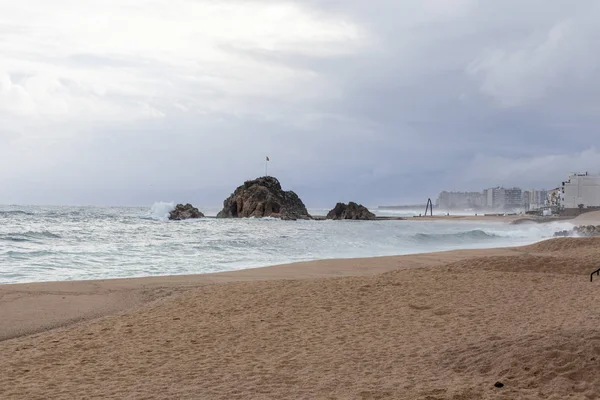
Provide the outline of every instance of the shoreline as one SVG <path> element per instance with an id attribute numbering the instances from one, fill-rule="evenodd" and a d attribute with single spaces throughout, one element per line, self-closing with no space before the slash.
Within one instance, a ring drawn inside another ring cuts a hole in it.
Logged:
<path id="1" fill-rule="evenodd" d="M 480 250 L 459 250 L 403 256 L 308 262 L 205 275 L 6 285 L 0 293 L 2 329 L 0 372 L 0 399 L 71 399 L 83 395 L 90 398 L 209 399 L 252 399 L 343 398 L 362 399 L 411 398 L 451 399 L 532 398 L 594 398 L 600 388 L 600 366 L 595 360 L 600 348 L 597 330 L 600 317 L 587 311 L 597 298 L 598 282 L 589 283 L 589 274 L 600 254 L 600 238 L 558 238 L 526 246 Z M 493 386 L 501 381 L 503 389 Z"/>
<path id="2" fill-rule="evenodd" d="M 0 286 L 0 353 L 7 355 L 0 360 L 0 399 L 72 399 L 84 395 L 91 398 L 208 399 L 257 399 L 338 398 L 367 399 L 403 398 L 460 399 L 523 398 L 595 398 L 600 391 L 600 364 L 595 360 L 600 353 L 599 316 L 589 310 L 598 297 L 598 281 L 588 281 L 600 258 L 600 237 L 590 238 L 556 238 L 518 247 L 448 251 L 397 256 L 313 261 L 209 274 L 77 281 L 9 284 Z"/>
<path id="3" fill-rule="evenodd" d="M 340 258 L 297 262 L 213 273 L 180 275 L 171 275 L 68 281 L 53 281 L 0 284 L 0 321 L 4 321 L 0 328 L 0 342 L 11 339 L 51 330 L 90 320 L 131 310 L 157 300 L 207 285 L 240 282 L 284 280 L 298 280 L 375 275 L 398 269 L 415 268 L 425 265 L 430 266 L 444 263 L 449 260 L 458 261 L 483 254 L 500 255 L 519 253 L 519 247 L 500 247 L 481 249 L 463 249 L 402 255 L 384 256 L 361 258 Z"/>
<path id="4" fill-rule="evenodd" d="M 0 352 L 8 356 L 0 359 L 0 398 L 23 399 L 72 399 L 84 394 L 90 398 L 211 399 L 431 398 L 436 399 L 532 398 L 566 398 L 575 391 L 583 398 L 593 398 L 600 388 L 600 366 L 592 356 L 600 352 L 599 317 L 587 311 L 597 298 L 597 282 L 589 283 L 589 274 L 600 256 L 600 238 L 555 238 L 526 246 L 476 250 L 458 250 L 402 256 L 314 261 L 211 274 L 86 281 L 0 285 Z M 502 393 L 495 393 L 494 382 L 503 382 Z"/>
<path id="5" fill-rule="evenodd" d="M 336 259 L 344 260 L 348 259 L 413 255 L 425 253 L 488 248 L 496 248 L 511 247 L 529 244 L 533 242 L 513 242 L 492 244 L 481 244 L 489 247 L 468 246 L 460 247 L 442 246 L 438 248 L 414 249 L 390 251 L 378 251 L 364 252 L 347 256 L 336 254 L 332 256 L 327 254 L 319 254 L 303 260 L 299 257 L 295 257 L 297 261 L 289 261 L 285 258 L 281 258 L 264 262 L 252 263 L 251 260 L 245 260 L 250 264 L 255 264 L 249 267 L 245 265 L 238 264 L 221 272 L 231 272 L 248 269 L 264 268 L 297 262 L 309 262 Z M 110 279 L 124 279 L 135 278 L 160 277 L 178 276 L 197 275 L 207 274 L 200 272 L 183 272 L 171 271 L 167 269 L 166 273 L 155 275 L 131 274 L 132 275 L 114 273 L 113 276 L 123 275 L 120 277 L 113 277 L 108 274 L 101 276 L 78 277 L 74 280 L 54 280 L 52 276 L 42 276 L 41 280 L 21 281 L 0 281 L 0 288 L 7 285 L 45 283 L 91 281 L 100 281 Z M 438 220 L 456 222 L 459 226 L 461 222 L 469 223 L 483 219 L 493 223 L 507 225 L 521 222 L 520 218 L 515 221 L 516 216 L 505 217 L 489 216 L 485 217 L 459 216 L 434 216 L 433 218 L 429 217 L 400 218 L 392 217 L 380 217 L 380 220 L 391 220 L 418 221 L 415 226 L 424 221 L 434 221 Z M 348 223 L 353 224 L 373 221 L 351 220 L 331 221 L 332 225 Z M 560 220 L 554 220 L 546 222 L 560 222 Z M 527 219 L 526 224 L 531 220 Z M 211 274 L 215 272 L 207 272 Z"/>
<path id="6" fill-rule="evenodd" d="M 395 269 L 414 268 L 424 265 L 432 265 L 434 259 L 440 263 L 484 255 L 512 254 L 529 245 L 477 249 L 460 249 L 400 255 L 312 260 L 204 274 L 167 275 L 125 278 L 118 278 L 66 281 L 50 281 L 0 284 L 0 320 L 8 322 L 0 326 L 0 341 L 62 327 L 140 307 L 158 299 L 202 286 L 218 283 L 276 280 L 294 280 L 326 278 L 345 276 L 360 276 L 384 273 Z M 491 216 L 435 216 L 407 218 L 405 220 L 424 220 L 449 219 L 469 221 L 490 218 L 508 223 L 514 222 L 516 216 L 505 217 Z M 594 212 L 570 219 L 583 223 L 600 223 L 600 212 Z"/>

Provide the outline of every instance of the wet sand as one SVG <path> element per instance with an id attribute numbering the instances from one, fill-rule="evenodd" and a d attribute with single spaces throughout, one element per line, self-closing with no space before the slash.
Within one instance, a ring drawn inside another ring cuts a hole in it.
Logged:
<path id="1" fill-rule="evenodd" d="M 600 294 L 600 279 L 591 283 L 589 273 L 600 266 L 600 238 L 560 238 L 518 248 L 456 251 L 404 256 L 310 262 L 207 275 L 9 285 L 0 286 L 0 399 L 148 398 L 153 399 L 600 399 L 600 315 L 594 310 Z M 576 221 L 595 224 L 597 215 L 588 215 Z"/>

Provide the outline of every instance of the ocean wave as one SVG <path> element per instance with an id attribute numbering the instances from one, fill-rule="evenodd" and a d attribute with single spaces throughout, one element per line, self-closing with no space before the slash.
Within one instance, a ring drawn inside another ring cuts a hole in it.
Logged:
<path id="1" fill-rule="evenodd" d="M 248 219 L 252 219 L 262 221 L 282 221 L 282 219 L 277 217 L 266 216 L 264 217 L 251 217 Z"/>
<path id="2" fill-rule="evenodd" d="M 499 222 L 465 221 L 387 221 L 350 223 L 303 220 L 293 221 L 250 219 L 202 219 L 187 223 L 170 223 L 165 221 L 174 203 L 158 202 L 150 207 L 34 207 L 6 206 L 5 210 L 31 211 L 35 216 L 19 215 L 0 217 L 0 283 L 118 278 L 141 276 L 208 273 L 320 259 L 384 256 L 461 249 L 505 247 L 531 244 L 552 236 L 555 231 L 573 229 L 567 222 L 527 225 L 511 225 Z M 220 210 L 216 207 L 209 212 L 214 216 Z"/>
<path id="3" fill-rule="evenodd" d="M 0 241 L 25 242 L 32 241 L 36 241 L 42 239 L 56 239 L 61 238 L 61 236 L 48 231 L 28 231 L 26 232 L 12 232 L 4 234 L 0 234 Z"/>
<path id="4" fill-rule="evenodd" d="M 39 251 L 22 251 L 10 250 L 1 255 L 8 256 L 9 258 L 20 259 L 28 259 L 38 257 L 43 257 L 49 255 L 53 254 L 51 253 L 53 252 L 45 250 Z"/>
<path id="5" fill-rule="evenodd" d="M 175 209 L 175 202 L 155 202 L 151 207 L 148 215 L 146 215 L 144 219 L 166 220 L 169 216 L 170 212 Z"/>
<path id="6" fill-rule="evenodd" d="M 435 233 L 437 234 L 419 233 L 414 235 L 411 237 L 417 241 L 431 242 L 432 241 L 441 241 L 445 242 L 462 241 L 474 240 L 478 241 L 483 240 L 489 240 L 499 238 L 501 238 L 501 236 L 492 233 L 488 233 L 484 231 L 479 229 L 455 233 Z"/>
<path id="7" fill-rule="evenodd" d="M 0 216 L 23 215 L 34 215 L 34 213 L 20 210 L 9 210 L 7 211 L 0 211 Z"/>

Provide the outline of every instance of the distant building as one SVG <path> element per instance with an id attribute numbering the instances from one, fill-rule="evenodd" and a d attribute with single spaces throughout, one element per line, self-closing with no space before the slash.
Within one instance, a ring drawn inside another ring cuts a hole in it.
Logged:
<path id="1" fill-rule="evenodd" d="M 482 192 L 471 192 L 443 191 L 439 194 L 436 204 L 438 208 L 449 210 L 482 209 L 499 211 L 497 212 L 524 210 L 539 210 L 549 205 L 549 191 L 545 190 L 530 189 L 524 191 L 519 187 L 506 188 L 498 186 L 498 187 L 484 189 Z"/>
<path id="2" fill-rule="evenodd" d="M 523 202 L 522 189 L 514 187 L 515 188 L 504 189 L 504 209 L 514 209 L 523 207 Z"/>
<path id="3" fill-rule="evenodd" d="M 530 208 L 530 204 L 532 203 L 532 199 L 534 195 L 534 191 L 526 190 L 524 191 L 523 192 L 523 205 L 526 210 L 529 210 Z"/>
<path id="4" fill-rule="evenodd" d="M 547 201 L 548 191 L 546 190 L 541 190 L 531 189 L 523 192 L 523 206 L 525 210 L 536 210 L 540 209 L 546 205 Z"/>
<path id="5" fill-rule="evenodd" d="M 547 196 L 546 205 L 557 208 L 560 208 L 561 204 L 562 189 L 560 188 L 556 188 L 549 191 L 548 190 Z"/>
<path id="6" fill-rule="evenodd" d="M 455 209 L 476 209 L 484 207 L 483 194 L 480 192 L 452 192 L 444 191 L 439 194 L 437 201 L 437 205 L 439 208 L 448 210 Z"/>
<path id="7" fill-rule="evenodd" d="M 536 190 L 535 192 L 535 196 L 533 197 L 534 201 L 533 200 L 532 205 L 536 208 L 540 208 L 546 205 L 546 201 L 549 191 L 544 189 L 542 190 Z"/>
<path id="8" fill-rule="evenodd" d="M 490 209 L 494 208 L 494 200 L 497 196 L 497 190 L 493 188 L 489 188 L 491 189 L 484 189 L 483 191 L 484 203 L 484 208 L 486 208 Z"/>
<path id="9" fill-rule="evenodd" d="M 519 188 L 511 188 L 497 187 L 495 188 L 488 188 L 483 191 L 483 196 L 485 200 L 485 207 L 489 209 L 500 210 L 511 210 L 524 207 L 522 190 Z"/>
<path id="10" fill-rule="evenodd" d="M 560 199 L 561 207 L 564 211 L 573 210 L 582 210 L 588 208 L 600 208 L 600 175 L 591 175 L 586 172 L 585 174 L 571 174 L 566 181 L 562 182 Z"/>
<path id="11" fill-rule="evenodd" d="M 506 201 L 506 195 L 505 190 L 502 186 L 497 188 L 493 189 L 493 208 L 501 210 L 505 209 Z"/>

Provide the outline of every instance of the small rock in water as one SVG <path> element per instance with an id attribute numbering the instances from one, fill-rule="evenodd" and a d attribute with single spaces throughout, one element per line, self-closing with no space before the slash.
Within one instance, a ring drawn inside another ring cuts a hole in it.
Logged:
<path id="1" fill-rule="evenodd" d="M 504 385 L 503 383 L 498 381 L 499 382 L 497 382 L 493 385 L 497 388 L 501 388 L 505 386 Z"/>
<path id="2" fill-rule="evenodd" d="M 203 218 L 204 214 L 190 204 L 188 203 L 184 205 L 178 203 L 174 210 L 169 213 L 169 220 L 180 220 L 198 218 Z"/>
<path id="3" fill-rule="evenodd" d="M 367 208 L 360 204 L 353 202 L 347 204 L 343 203 L 337 203 L 335 207 L 327 213 L 326 219 L 343 220 L 343 219 L 364 220 L 372 220 L 376 219 L 375 214 L 371 213 Z"/>

